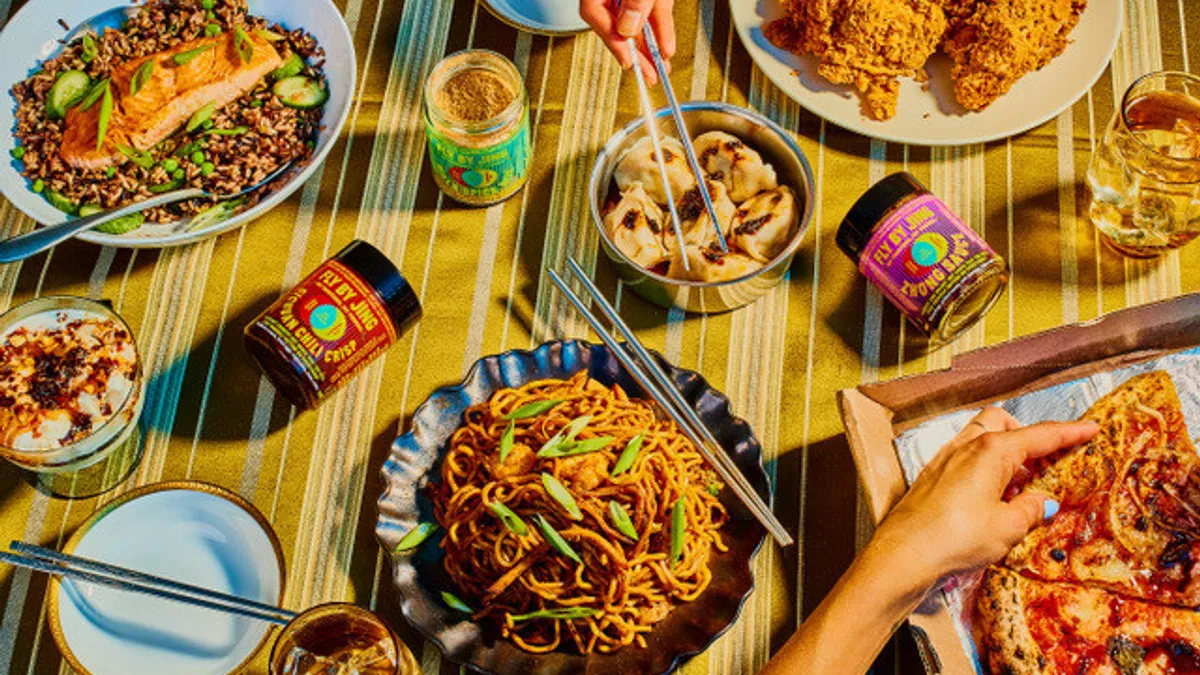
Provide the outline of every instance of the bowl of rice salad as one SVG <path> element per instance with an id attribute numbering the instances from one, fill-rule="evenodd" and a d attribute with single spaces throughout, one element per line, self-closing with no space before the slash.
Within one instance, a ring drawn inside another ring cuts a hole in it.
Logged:
<path id="1" fill-rule="evenodd" d="M 0 153 L 7 155 L 7 166 L 0 168 L 0 192 L 20 210 L 43 225 L 135 203 L 175 188 L 200 187 L 214 194 L 231 194 L 257 183 L 290 161 L 293 168 L 242 198 L 218 202 L 200 198 L 148 210 L 77 236 L 100 246 L 159 247 L 194 242 L 236 228 L 266 212 L 300 187 L 332 148 L 347 117 L 357 76 L 352 37 L 332 0 L 141 0 L 129 5 L 117 0 L 30 0 L 0 32 L 0 82 L 10 94 L 10 106 L 0 106 L 0 121 L 11 133 L 0 138 Z"/>

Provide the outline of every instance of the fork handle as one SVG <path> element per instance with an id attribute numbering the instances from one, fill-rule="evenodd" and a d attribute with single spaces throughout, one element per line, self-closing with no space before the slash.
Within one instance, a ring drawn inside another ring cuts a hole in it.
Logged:
<path id="1" fill-rule="evenodd" d="M 89 230 L 104 223 L 147 209 L 195 198 L 206 196 L 206 192 L 198 188 L 186 188 L 168 192 L 116 209 L 84 217 L 74 218 L 58 224 L 38 228 L 32 231 L 0 242 L 0 264 L 15 262 L 32 256 L 70 238 L 78 233 Z"/>

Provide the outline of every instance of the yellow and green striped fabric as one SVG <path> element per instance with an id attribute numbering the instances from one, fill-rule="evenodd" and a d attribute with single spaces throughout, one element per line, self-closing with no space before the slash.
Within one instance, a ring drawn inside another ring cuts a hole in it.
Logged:
<path id="1" fill-rule="evenodd" d="M 1162 68 L 1187 70 L 1200 55 L 1200 5 L 1190 0 L 1090 0 L 1125 3 L 1127 24 L 1110 69 L 1088 95 L 1053 121 L 1010 141 L 937 149 L 889 144 L 848 133 L 809 114 L 773 87 L 754 66 L 732 31 L 727 0 L 675 3 L 680 46 L 672 81 L 681 98 L 721 100 L 758 109 L 794 132 L 817 174 L 816 220 L 786 282 L 751 307 L 719 316 L 690 316 L 653 307 L 624 290 L 600 252 L 586 209 L 585 183 L 594 155 L 612 131 L 637 114 L 635 90 L 594 37 L 550 38 L 517 33 L 470 0 L 337 0 L 356 42 L 361 74 L 349 124 L 324 166 L 287 202 L 247 228 L 190 247 L 136 252 L 70 243 L 20 264 L 0 266 L 0 309 L 42 294 L 67 293 L 110 299 L 135 329 L 150 374 L 145 413 L 145 460 L 122 489 L 94 500 L 66 501 L 42 496 L 15 467 L 0 468 L 0 536 L 59 546 L 91 511 L 136 485 L 186 477 L 224 485 L 255 503 L 274 522 L 288 560 L 287 606 L 296 608 L 332 600 L 351 600 L 379 609 L 406 639 L 428 674 L 457 671 L 403 623 L 373 531 L 379 465 L 416 406 L 436 387 L 456 382 L 478 357 L 560 336 L 587 336 L 584 326 L 543 278 L 572 254 L 590 269 L 646 343 L 724 390 L 764 442 L 778 513 L 800 542 L 786 552 L 769 543 L 756 558 L 757 587 L 735 627 L 682 670 L 689 675 L 751 673 L 762 665 L 829 588 L 871 530 L 833 400 L 838 388 L 946 367 L 955 353 L 1151 300 L 1200 290 L 1200 244 L 1153 262 L 1124 261 L 1100 246 L 1086 214 L 1085 165 L 1121 91 L 1136 75 Z M 1009 290 L 989 316 L 951 347 L 929 355 L 913 348 L 901 319 L 863 280 L 833 242 L 835 227 L 853 200 L 873 181 L 903 167 L 913 172 L 1004 255 L 1014 270 Z M 241 329 L 258 311 L 352 238 L 369 240 L 398 262 L 425 304 L 420 324 L 341 393 L 316 411 L 298 414 L 262 379 L 241 347 Z M 419 99 L 425 76 L 442 55 L 473 45 L 507 54 L 524 73 L 530 97 L 535 161 L 528 187 L 506 203 L 484 209 L 464 209 L 440 195 L 427 168 Z M 0 673 L 46 673 L 67 671 L 45 625 L 45 578 L 6 568 L 0 576 Z M 919 672 L 911 649 L 888 650 L 877 671 Z M 0 204 L 0 236 L 26 231 L 34 224 L 5 202 Z M 19 5 L 0 0 L 0 17 Z M 264 654 L 249 672 L 266 673 Z"/>

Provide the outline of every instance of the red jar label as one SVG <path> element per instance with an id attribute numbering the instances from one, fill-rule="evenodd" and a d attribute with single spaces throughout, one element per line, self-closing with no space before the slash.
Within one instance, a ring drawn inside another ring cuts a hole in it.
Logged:
<path id="1" fill-rule="evenodd" d="M 932 334 L 941 323 L 960 283 L 982 267 L 999 262 L 998 256 L 983 239 L 968 227 L 939 199 L 930 193 L 913 198 L 894 211 L 878 225 L 862 253 L 859 262 L 859 270 L 872 283 L 917 326 Z"/>
<path id="2" fill-rule="evenodd" d="M 335 259 L 327 261 L 262 314 L 255 323 L 287 348 L 298 374 L 309 381 L 318 401 L 332 393 L 396 341 L 397 335 L 387 308 L 371 288 L 358 274 Z"/>

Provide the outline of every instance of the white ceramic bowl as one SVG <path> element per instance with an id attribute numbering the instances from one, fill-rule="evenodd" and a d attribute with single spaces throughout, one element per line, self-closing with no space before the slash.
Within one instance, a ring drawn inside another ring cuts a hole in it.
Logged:
<path id="1" fill-rule="evenodd" d="M 311 161 L 282 186 L 251 208 L 230 219 L 194 231 L 172 232 L 173 225 L 148 224 L 126 235 L 111 235 L 93 231 L 80 234 L 78 238 L 95 244 L 139 248 L 154 248 L 195 242 L 241 226 L 262 215 L 285 199 L 302 185 L 331 150 L 347 118 L 357 78 L 354 44 L 343 18 L 332 0 L 249 0 L 249 12 L 280 24 L 289 29 L 303 28 L 315 37 L 327 56 L 324 65 L 330 96 L 325 105 L 321 131 Z M 72 27 L 114 7 L 127 5 L 127 0 L 30 0 L 9 22 L 0 35 L 0 88 L 4 103 L 0 105 L 0 128 L 10 132 L 0 135 L 0 192 L 21 211 L 42 224 L 60 223 L 69 218 L 31 190 L 30 183 L 20 175 L 18 163 L 9 155 L 15 146 L 15 101 L 11 95 L 12 86 L 27 77 L 60 48 L 59 40 L 67 34 L 59 23 L 60 19 Z"/>
<path id="2" fill-rule="evenodd" d="M 183 481 L 153 484 L 131 492 L 93 514 L 65 544 L 65 552 L 270 604 L 280 603 L 286 577 L 280 544 L 264 517 L 248 503 L 228 491 L 204 483 Z M 191 605 L 72 580 L 53 579 L 50 586 L 49 623 L 55 641 L 74 671 L 83 675 L 224 675 L 238 671 L 263 647 L 270 632 L 270 624 Z"/>

